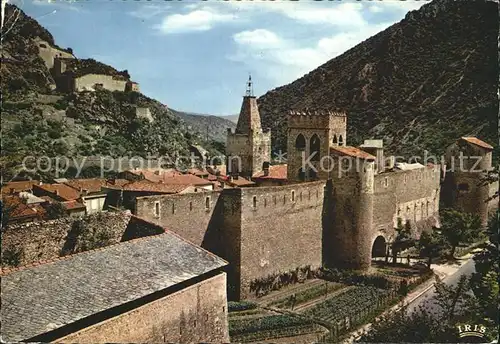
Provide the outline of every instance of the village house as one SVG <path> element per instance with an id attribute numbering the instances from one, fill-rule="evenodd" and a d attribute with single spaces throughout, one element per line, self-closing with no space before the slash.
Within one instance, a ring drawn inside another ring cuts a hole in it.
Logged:
<path id="1" fill-rule="evenodd" d="M 225 261 L 205 250 L 192 244 L 167 229 L 165 233 L 128 241 L 99 249 L 71 255 L 41 264 L 27 265 L 16 269 L 2 270 L 2 339 L 7 342 L 78 342 L 99 343 L 166 342 L 187 343 L 202 342 L 229 343 L 227 312 Z"/>

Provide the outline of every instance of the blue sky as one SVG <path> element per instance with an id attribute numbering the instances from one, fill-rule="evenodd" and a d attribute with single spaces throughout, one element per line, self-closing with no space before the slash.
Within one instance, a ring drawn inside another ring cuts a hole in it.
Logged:
<path id="1" fill-rule="evenodd" d="M 143 93 L 175 109 L 193 112 L 226 115 L 238 113 L 248 73 L 252 73 L 255 95 L 259 96 L 272 89 L 291 82 L 378 32 L 403 19 L 406 13 L 423 5 L 424 1 L 300 1 L 161 1 L 84 0 L 76 1 L 49 1 L 9 0 L 36 19 L 52 33 L 58 45 L 72 48 L 78 58 L 94 58 L 120 70 L 127 69 L 133 80 L 139 82 Z"/>

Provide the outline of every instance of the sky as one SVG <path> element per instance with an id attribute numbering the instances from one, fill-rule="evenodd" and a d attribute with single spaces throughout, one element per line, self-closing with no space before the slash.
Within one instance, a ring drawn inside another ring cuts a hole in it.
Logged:
<path id="1" fill-rule="evenodd" d="M 140 1 L 106 0 L 49 1 L 45 0 L 8 0 L 17 5 L 51 32 L 59 46 L 72 48 L 77 58 L 93 58 L 121 70 L 127 69 L 132 79 L 140 84 L 141 92 L 177 110 L 214 115 L 238 114 L 248 77 L 251 73 L 254 86 L 254 95 L 259 96 L 277 87 L 290 83 L 361 42 L 404 18 L 408 11 L 417 9 L 427 2 L 423 0 L 363 1 L 266 1 L 262 0 L 246 1 L 188 1 L 144 0 Z"/>

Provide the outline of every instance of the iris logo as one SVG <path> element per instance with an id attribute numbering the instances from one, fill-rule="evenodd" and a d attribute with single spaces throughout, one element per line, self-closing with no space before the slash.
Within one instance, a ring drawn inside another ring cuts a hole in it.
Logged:
<path id="1" fill-rule="evenodd" d="M 458 327 L 459 335 L 460 338 L 472 336 L 483 338 L 486 331 L 486 327 L 482 325 L 472 325 L 467 324 L 463 325 L 456 326 Z"/>

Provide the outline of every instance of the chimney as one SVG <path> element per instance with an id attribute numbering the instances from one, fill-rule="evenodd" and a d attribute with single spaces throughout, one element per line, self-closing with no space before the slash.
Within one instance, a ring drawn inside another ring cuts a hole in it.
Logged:
<path id="1" fill-rule="evenodd" d="M 88 193 L 88 189 L 83 189 L 82 192 L 83 190 L 83 195 L 87 195 Z"/>
<path id="2" fill-rule="evenodd" d="M 59 190 L 57 189 L 55 189 L 55 193 L 58 197 L 59 195 Z"/>
<path id="3" fill-rule="evenodd" d="M 269 174 L 269 166 L 270 166 L 269 162 L 264 162 L 263 164 L 263 168 L 264 176 L 268 176 Z"/>
<path id="4" fill-rule="evenodd" d="M 159 170 L 155 170 L 154 173 L 156 175 L 160 175 L 160 171 Z"/>

